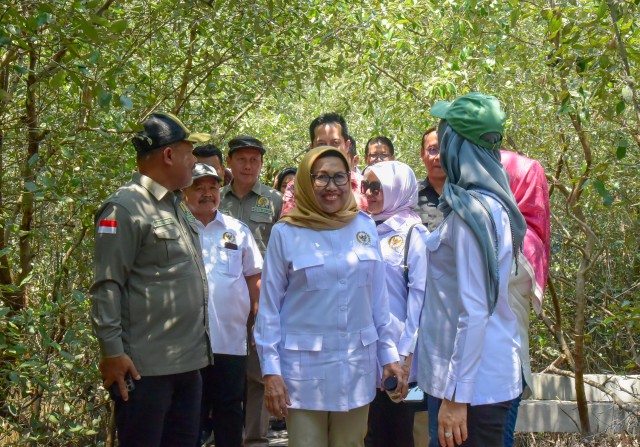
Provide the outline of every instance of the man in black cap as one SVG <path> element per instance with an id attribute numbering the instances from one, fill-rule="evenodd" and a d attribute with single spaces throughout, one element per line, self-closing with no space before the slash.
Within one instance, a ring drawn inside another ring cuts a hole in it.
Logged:
<path id="1" fill-rule="evenodd" d="M 134 137 L 138 169 L 132 180 L 107 198 L 96 212 L 94 262 L 95 278 L 90 290 L 92 305 L 91 318 L 101 351 L 100 372 L 115 402 L 115 415 L 120 446 L 194 446 L 198 435 L 200 401 L 202 384 L 199 370 L 211 363 L 206 320 L 207 282 L 195 219 L 183 203 L 181 189 L 191 184 L 195 158 L 192 153 L 194 142 L 206 142 L 210 135 L 190 132 L 178 118 L 171 114 L 154 113 L 143 122 L 143 130 Z"/>
<path id="2" fill-rule="evenodd" d="M 261 141 L 251 136 L 240 136 L 229 141 L 227 163 L 233 174 L 233 181 L 221 190 L 220 211 L 245 223 L 252 232 L 262 256 L 264 257 L 272 228 L 279 218 L 282 210 L 282 195 L 274 189 L 260 183 L 259 178 L 265 150 Z M 250 335 L 250 345 L 247 366 L 247 393 L 244 447 L 268 447 L 267 435 L 269 415 L 264 405 L 264 386 L 258 358 L 253 340 Z M 255 313 L 252 312 L 246 325 L 252 335 Z"/>

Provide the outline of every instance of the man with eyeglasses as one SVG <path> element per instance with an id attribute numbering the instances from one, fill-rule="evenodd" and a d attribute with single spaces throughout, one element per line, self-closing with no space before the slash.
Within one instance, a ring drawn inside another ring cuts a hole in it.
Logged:
<path id="1" fill-rule="evenodd" d="M 325 113 L 315 118 L 311 123 L 309 128 L 310 140 L 310 149 L 322 146 L 331 146 L 336 148 L 342 152 L 351 164 L 355 159 L 350 154 L 351 138 L 349 135 L 346 121 L 342 116 L 336 113 Z M 355 199 L 359 209 L 366 211 L 366 198 L 360 192 L 360 184 L 362 180 L 362 175 L 354 171 L 352 165 L 350 165 L 351 174 L 350 175 L 351 188 Z M 295 207 L 294 189 L 295 181 L 290 182 L 285 191 L 283 198 L 282 214 L 283 216 Z"/>
<path id="2" fill-rule="evenodd" d="M 390 139 L 384 136 L 378 136 L 370 139 L 365 146 L 365 160 L 368 167 L 379 162 L 386 161 L 391 161 L 395 160 L 394 147 Z"/>
<path id="3" fill-rule="evenodd" d="M 236 447 L 242 445 L 242 439 L 244 420 L 243 407 L 247 362 L 247 322 L 250 312 L 258 307 L 259 289 L 263 258 L 248 226 L 236 219 L 218 211 L 222 178 L 213 167 L 203 163 L 196 163 L 193 173 L 193 184 L 184 189 L 185 201 L 195 219 L 208 281 L 208 327 L 214 362 L 201 370 L 203 385 L 200 427 L 203 434 L 198 445 L 205 443 L 212 428 L 216 446 Z"/>
<path id="4" fill-rule="evenodd" d="M 442 193 L 444 185 L 446 179 L 446 175 L 440 164 L 439 147 L 436 128 L 432 127 L 423 134 L 420 155 L 427 171 L 427 178 L 423 181 L 419 182 L 418 200 L 418 204 L 415 210 L 417 214 L 421 217 L 422 222 L 431 232 L 435 229 L 443 219 L 442 212 L 438 210 L 439 198 Z"/>

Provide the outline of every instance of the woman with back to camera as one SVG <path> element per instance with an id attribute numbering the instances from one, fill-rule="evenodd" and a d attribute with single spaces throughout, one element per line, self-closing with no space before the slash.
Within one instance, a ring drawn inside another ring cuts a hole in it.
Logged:
<path id="1" fill-rule="evenodd" d="M 266 255 L 261 287 L 260 305 L 254 333 L 265 382 L 265 403 L 270 412 L 277 417 L 286 416 L 289 433 L 289 446 L 322 447 L 362 446 L 367 426 L 368 405 L 374 397 L 378 360 L 383 366 L 383 378 L 396 375 L 399 379 L 396 391 L 406 396 L 407 387 L 393 338 L 385 287 L 384 266 L 382 262 L 375 225 L 369 216 L 358 210 L 351 191 L 349 166 L 343 154 L 335 148 L 323 146 L 309 151 L 301 161 L 295 183 L 295 207 L 274 226 Z"/>
<path id="2" fill-rule="evenodd" d="M 431 114 L 441 119 L 438 129 L 441 165 L 447 176 L 439 206 L 445 216 L 443 221 L 427 238 L 427 291 L 420 323 L 418 343 L 419 385 L 428 395 L 431 444 L 452 447 L 456 445 L 490 447 L 502 445 L 506 415 L 512 402 L 522 391 L 520 360 L 520 338 L 517 320 L 508 300 L 508 288 L 511 269 L 524 237 L 526 225 L 509 188 L 509 178 L 500 161 L 499 148 L 506 118 L 496 98 L 478 93 L 470 93 L 452 102 L 439 102 L 432 107 Z"/>
<path id="3" fill-rule="evenodd" d="M 376 223 L 383 258 L 385 265 L 386 279 L 394 337 L 404 371 L 410 382 L 416 382 L 415 373 L 409 377 L 420 315 L 424 299 L 426 275 L 426 229 L 421 223 L 420 217 L 414 212 L 418 199 L 417 181 L 414 172 L 406 164 L 396 161 L 384 161 L 368 167 L 364 172 L 362 192 L 367 199 L 369 213 Z M 393 402 L 387 393 L 379 390 L 369 409 L 368 433 L 364 443 L 368 447 L 414 447 L 413 426 L 416 407 L 426 410 L 417 403 Z"/>

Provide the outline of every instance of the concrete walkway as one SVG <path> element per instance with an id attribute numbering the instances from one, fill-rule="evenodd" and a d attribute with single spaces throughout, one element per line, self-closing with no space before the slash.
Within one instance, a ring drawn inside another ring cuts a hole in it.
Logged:
<path id="1" fill-rule="evenodd" d="M 275 431 L 269 430 L 267 437 L 268 437 L 269 441 L 269 446 L 288 446 L 288 434 L 286 430 L 279 431 Z"/>

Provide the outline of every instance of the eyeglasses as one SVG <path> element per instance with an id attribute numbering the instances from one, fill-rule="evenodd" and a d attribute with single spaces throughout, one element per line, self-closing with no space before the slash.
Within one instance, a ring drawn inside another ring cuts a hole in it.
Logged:
<path id="1" fill-rule="evenodd" d="M 390 155 L 382 153 L 380 154 L 369 154 L 369 158 L 373 160 L 379 160 L 384 161 L 388 159 Z"/>
<path id="2" fill-rule="evenodd" d="M 336 186 L 342 186 L 346 185 L 349 181 L 350 177 L 350 173 L 338 173 L 333 176 L 331 176 L 324 174 L 311 174 L 311 178 L 313 183 L 316 187 L 325 187 L 329 185 L 330 181 L 334 180 L 333 181 Z"/>
<path id="3" fill-rule="evenodd" d="M 438 146 L 428 146 L 426 150 L 429 155 L 434 156 L 438 155 L 440 151 Z"/>
<path id="4" fill-rule="evenodd" d="M 377 181 L 368 182 L 363 180 L 361 183 L 361 193 L 366 195 L 367 191 L 370 191 L 371 195 L 376 196 L 380 194 L 381 190 L 382 187 L 381 182 Z"/>

